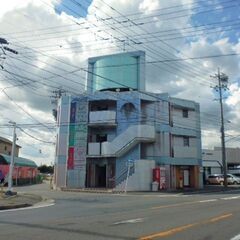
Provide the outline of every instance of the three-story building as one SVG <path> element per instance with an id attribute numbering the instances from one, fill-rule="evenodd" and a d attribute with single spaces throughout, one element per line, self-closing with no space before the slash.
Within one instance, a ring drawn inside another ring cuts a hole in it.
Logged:
<path id="1" fill-rule="evenodd" d="M 58 115 L 58 127 L 55 172 L 55 182 L 57 187 L 80 188 L 110 188 L 118 191 L 123 189 L 128 175 L 128 190 L 150 190 L 153 179 L 153 168 L 159 168 L 163 181 L 161 187 L 171 189 L 186 187 L 200 188 L 202 184 L 201 138 L 199 106 L 196 102 L 171 97 L 166 93 L 158 94 L 145 91 L 145 53 L 140 51 L 93 58 L 89 59 L 87 91 L 77 97 L 71 96 L 63 96 L 59 102 Z"/>

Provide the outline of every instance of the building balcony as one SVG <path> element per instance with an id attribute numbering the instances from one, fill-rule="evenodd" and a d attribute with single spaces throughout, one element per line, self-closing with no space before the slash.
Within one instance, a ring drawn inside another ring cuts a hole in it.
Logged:
<path id="1" fill-rule="evenodd" d="M 94 156 L 103 157 L 118 157 L 125 154 L 128 151 L 139 143 L 144 142 L 154 142 L 155 140 L 155 130 L 154 126 L 146 125 L 134 125 L 129 127 L 128 127 L 123 133 L 117 136 L 114 140 L 110 142 L 94 143 L 89 143 L 88 146 L 88 157 L 96 157 Z"/>
<path id="2" fill-rule="evenodd" d="M 116 111 L 105 110 L 103 111 L 93 111 L 89 112 L 89 125 L 92 126 L 116 126 Z"/>
<path id="3" fill-rule="evenodd" d="M 92 143 L 88 143 L 88 155 L 91 156 L 99 156 L 101 153 L 101 143 L 99 142 L 96 142 Z"/>
<path id="4" fill-rule="evenodd" d="M 191 129 L 198 130 L 197 128 L 198 124 L 198 120 L 196 116 L 195 112 L 190 112 L 188 117 L 184 117 L 180 114 L 173 113 L 172 119 L 171 121 L 173 126 L 176 127 L 180 125 L 185 127 L 186 128 Z"/>
<path id="5" fill-rule="evenodd" d="M 173 149 L 174 153 L 174 157 L 177 158 L 195 158 L 199 157 L 197 155 L 197 147 L 186 147 L 178 146 L 174 146 Z"/>

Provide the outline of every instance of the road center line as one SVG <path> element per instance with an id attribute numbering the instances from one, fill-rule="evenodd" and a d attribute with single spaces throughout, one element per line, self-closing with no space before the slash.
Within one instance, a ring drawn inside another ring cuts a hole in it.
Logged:
<path id="1" fill-rule="evenodd" d="M 199 203 L 212 202 L 218 201 L 218 199 L 207 199 L 209 200 L 204 200 L 198 201 Z"/>
<path id="2" fill-rule="evenodd" d="M 202 221 L 186 225 L 181 226 L 164 231 L 157 233 L 142 237 L 139 238 L 139 240 L 151 240 L 157 238 L 166 237 L 191 228 L 196 226 L 203 225 L 211 223 L 214 223 L 218 221 L 223 220 L 232 216 L 233 214 L 231 213 L 227 213 L 229 214 L 226 214 L 209 219 Z"/>
<path id="3" fill-rule="evenodd" d="M 166 205 L 154 207 L 150 208 L 153 209 L 160 209 L 174 207 L 182 206 L 187 205 L 191 205 L 199 203 L 205 203 L 218 201 L 218 199 L 208 199 L 206 200 L 194 201 L 181 203 L 173 204 Z"/>
<path id="4" fill-rule="evenodd" d="M 230 197 L 220 198 L 223 200 L 231 200 L 240 198 L 240 196 L 232 196 L 234 197 Z"/>
<path id="5" fill-rule="evenodd" d="M 224 200 L 230 200 L 239 199 L 240 197 L 240 196 L 234 196 L 232 197 L 228 197 L 216 199 L 209 199 L 196 201 L 188 202 L 173 204 L 158 206 L 150 208 L 153 209 L 160 209 L 172 207 L 176 207 L 180 206 L 189 205 L 200 203 L 217 202 L 215 201 Z"/>
<path id="6" fill-rule="evenodd" d="M 174 204 L 164 205 L 150 208 L 153 209 L 155 210 L 156 209 L 168 208 L 171 207 L 175 207 L 187 205 L 195 204 L 199 202 L 200 201 L 195 201 L 191 202 L 187 202 Z"/>
<path id="7" fill-rule="evenodd" d="M 223 215 L 210 219 L 208 222 L 208 219 L 206 223 L 212 222 L 216 222 L 230 217 L 234 214 L 230 213 L 228 214 Z"/>

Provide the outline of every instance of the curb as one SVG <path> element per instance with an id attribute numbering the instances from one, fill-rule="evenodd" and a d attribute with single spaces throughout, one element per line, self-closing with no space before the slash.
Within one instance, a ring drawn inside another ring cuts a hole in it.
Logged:
<path id="1" fill-rule="evenodd" d="M 8 210 L 13 209 L 24 208 L 34 206 L 31 204 L 23 203 L 25 204 L 7 205 L 9 206 L 0 206 L 0 211 L 3 210 Z"/>
<path id="2" fill-rule="evenodd" d="M 65 188 L 60 188 L 60 191 L 67 192 L 76 192 L 87 193 L 106 194 L 110 194 L 114 195 L 115 193 L 115 195 L 120 194 L 125 194 L 125 192 L 121 190 L 115 190 L 111 189 L 105 190 L 92 188 L 94 189 L 89 189 L 85 188 L 87 189 L 81 188 L 83 189 Z M 130 192 L 132 191 L 127 191 Z"/>
<path id="3" fill-rule="evenodd" d="M 12 204 L 10 203 L 3 205 L 0 204 L 0 211 L 3 210 L 17 209 L 21 208 L 25 208 L 33 206 L 38 203 L 42 202 L 45 200 L 41 197 L 43 196 L 34 195 L 36 196 L 40 199 L 39 200 L 35 202 L 34 200 L 33 203 L 28 203 L 27 199 L 26 201 L 23 201 L 23 203 L 19 203 L 17 204 L 18 203 L 13 204 L 15 203 Z M 16 195 L 14 196 L 9 197 L 9 199 L 14 198 L 18 195 Z"/>
<path id="4" fill-rule="evenodd" d="M 231 188 L 227 189 L 218 189 L 206 190 L 191 192 L 182 192 L 182 194 L 200 194 L 203 193 L 201 194 L 210 193 L 227 192 L 230 192 L 239 191 L 240 189 L 238 188 Z"/>
<path id="5" fill-rule="evenodd" d="M 113 194 L 115 193 L 111 190 L 107 190 L 95 189 L 74 189 L 70 188 L 72 189 L 64 188 L 59 189 L 64 192 L 76 192 L 91 193 L 100 193 L 109 194 Z"/>
<path id="6" fill-rule="evenodd" d="M 232 188 L 222 189 L 218 189 L 214 188 L 216 189 L 205 189 L 192 191 L 190 190 L 175 191 L 177 190 L 170 191 L 172 190 L 166 191 L 158 191 L 154 192 L 150 191 L 127 191 L 127 193 L 129 193 L 139 195 L 147 193 L 155 193 L 152 195 L 163 194 L 170 194 L 168 195 L 175 194 L 183 195 L 194 194 L 204 194 L 208 193 L 227 192 L 232 192 L 240 190 L 240 188 Z M 78 189 L 80 188 L 69 188 L 64 187 L 60 188 L 60 191 L 67 192 L 91 193 L 102 194 L 111 194 L 115 195 L 120 194 L 125 194 L 125 192 L 120 190 L 108 189 L 106 190 L 94 188 L 92 189 L 84 188 Z"/>

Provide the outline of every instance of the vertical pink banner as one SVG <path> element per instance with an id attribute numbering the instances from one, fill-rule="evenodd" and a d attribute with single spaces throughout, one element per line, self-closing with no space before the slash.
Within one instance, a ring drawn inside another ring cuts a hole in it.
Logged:
<path id="1" fill-rule="evenodd" d="M 67 165 L 67 169 L 74 169 L 74 148 L 73 147 L 69 147 L 68 152 L 68 158 Z"/>

